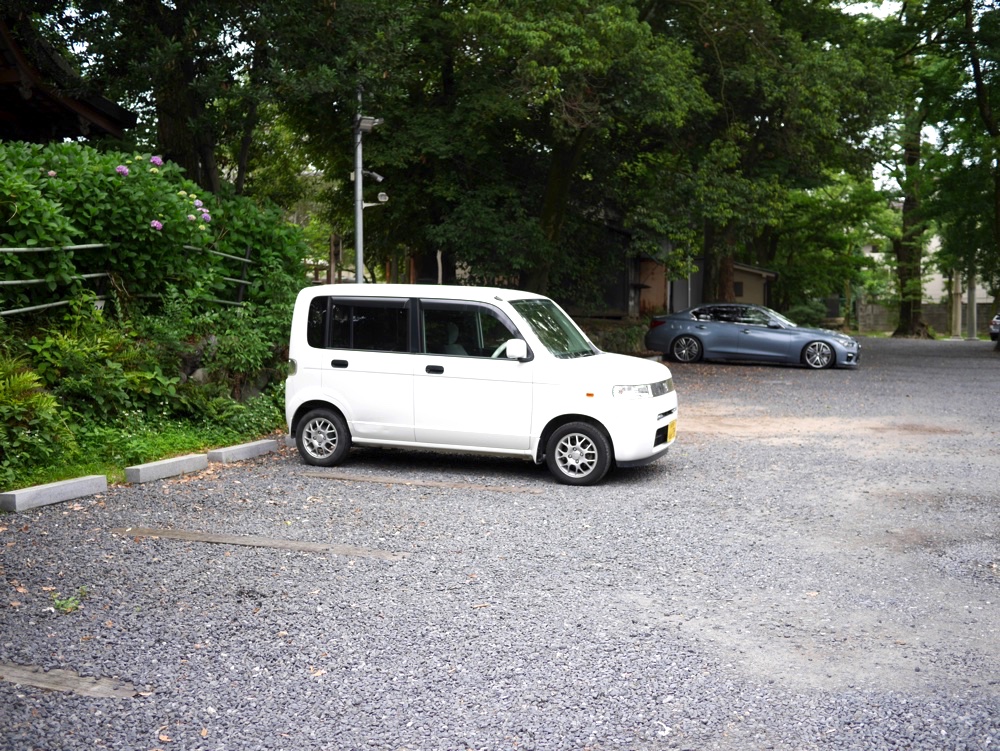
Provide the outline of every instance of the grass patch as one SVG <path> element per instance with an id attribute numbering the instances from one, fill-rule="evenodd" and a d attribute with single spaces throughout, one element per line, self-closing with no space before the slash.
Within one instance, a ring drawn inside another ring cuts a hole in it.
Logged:
<path id="1" fill-rule="evenodd" d="M 67 448 L 61 455 L 44 464 L 6 466 L 0 474 L 0 489 L 13 490 L 91 475 L 105 475 L 111 484 L 125 482 L 125 467 L 192 453 L 202 453 L 212 449 L 254 441 L 284 431 L 284 416 L 276 401 L 265 394 L 244 404 L 230 402 L 215 414 L 197 421 L 150 415 L 140 412 L 122 415 L 113 425 L 100 425 L 87 421 L 76 421 L 68 425 Z"/>

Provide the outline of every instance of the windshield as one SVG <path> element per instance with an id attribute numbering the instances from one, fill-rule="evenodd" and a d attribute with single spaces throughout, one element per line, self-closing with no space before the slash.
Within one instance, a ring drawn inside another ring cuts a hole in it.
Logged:
<path id="1" fill-rule="evenodd" d="M 789 328 L 793 327 L 797 327 L 797 324 L 793 322 L 784 316 L 771 309 L 766 309 L 771 317 L 776 320 L 784 326 Z"/>
<path id="2" fill-rule="evenodd" d="M 597 353 L 576 325 L 555 303 L 547 299 L 513 300 L 511 304 L 531 328 L 542 343 L 556 358 L 569 358 L 593 355 Z"/>

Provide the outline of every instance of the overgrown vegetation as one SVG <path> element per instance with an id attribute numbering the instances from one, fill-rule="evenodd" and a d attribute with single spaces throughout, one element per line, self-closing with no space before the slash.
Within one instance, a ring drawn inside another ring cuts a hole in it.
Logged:
<path id="1" fill-rule="evenodd" d="M 214 316 L 192 317 L 203 325 L 214 323 L 223 334 L 202 339 L 183 316 L 172 327 L 164 314 L 142 314 L 130 320 L 112 320 L 84 300 L 59 320 L 53 320 L 32 334 L 22 327 L 7 327 L 0 331 L 0 487 L 15 488 L 89 474 L 108 474 L 112 481 L 122 480 L 124 467 L 161 458 L 244 441 L 282 429 L 283 405 L 277 349 L 269 344 L 266 358 L 260 345 L 241 352 L 235 344 L 206 351 L 205 340 L 234 341 L 254 326 L 242 311 L 224 311 Z M 203 375 L 192 379 L 184 370 L 194 361 Z M 163 334 L 162 340 L 145 334 L 149 331 Z M 260 334 L 246 336 L 259 344 Z"/>
<path id="2" fill-rule="evenodd" d="M 252 439 L 280 430 L 283 420 L 282 384 L 292 300 L 303 280 L 301 260 L 306 251 L 300 230 L 284 222 L 280 212 L 245 200 L 194 193 L 175 167 L 152 156 L 103 153 L 74 144 L 52 145 L 0 144 L 0 169 L 3 173 L 0 247 L 60 246 L 52 252 L 0 254 L 5 280 L 43 279 L 45 284 L 2 286 L 2 310 L 63 300 L 66 306 L 0 318 L 0 488 L 16 488 L 88 474 L 107 474 L 112 481 L 122 479 L 125 466 Z M 241 305 L 222 304 L 229 273 L 217 255 L 197 252 L 201 247 L 244 258 L 248 247 L 251 261 Z M 101 242 L 98 264 L 61 247 Z M 82 275 L 107 268 L 112 283 L 96 288 Z"/>

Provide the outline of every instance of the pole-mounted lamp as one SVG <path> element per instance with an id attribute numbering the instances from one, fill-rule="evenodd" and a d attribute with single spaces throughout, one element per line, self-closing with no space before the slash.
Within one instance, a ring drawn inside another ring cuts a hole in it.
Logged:
<path id="1" fill-rule="evenodd" d="M 362 133 L 369 133 L 376 127 L 383 123 L 382 119 L 358 114 L 355 118 L 354 130 L 355 140 L 355 212 L 356 230 L 355 234 L 356 254 L 356 283 L 364 284 L 363 227 L 363 209 L 368 205 L 378 204 L 365 204 L 363 198 L 363 177 L 365 173 L 362 164 Z M 384 193 L 379 193 L 380 203 L 389 199 Z M 359 88 L 358 95 L 359 111 L 361 104 L 361 92 Z"/>

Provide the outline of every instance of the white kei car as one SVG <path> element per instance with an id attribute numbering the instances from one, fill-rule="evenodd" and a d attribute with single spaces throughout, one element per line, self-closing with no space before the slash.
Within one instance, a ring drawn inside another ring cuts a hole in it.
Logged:
<path id="1" fill-rule="evenodd" d="M 294 308 L 290 340 L 290 372 L 286 382 L 286 419 L 305 463 L 330 467 L 345 460 L 351 445 L 401 447 L 522 457 L 547 466 L 558 481 L 579 486 L 598 483 L 611 467 L 648 464 L 665 454 L 675 439 L 678 403 L 670 371 L 663 363 L 600 351 L 556 303 L 541 295 L 508 289 L 429 285 L 367 284 L 314 286 L 301 290 Z"/>

